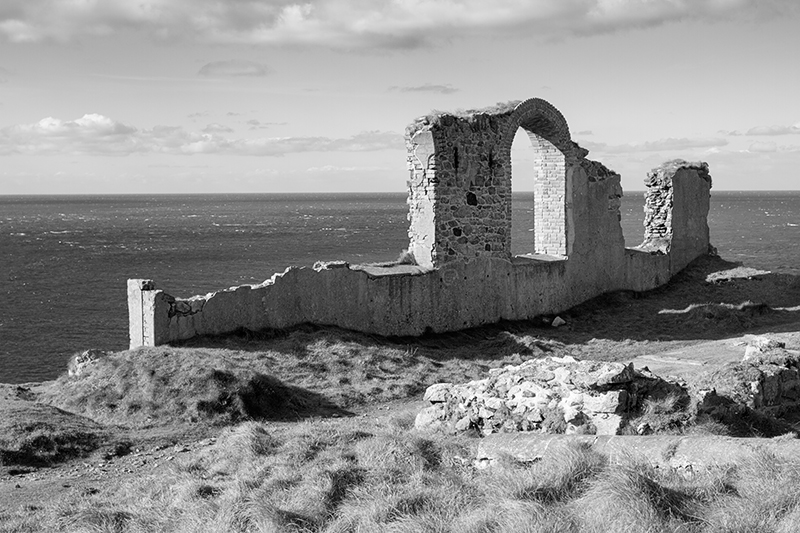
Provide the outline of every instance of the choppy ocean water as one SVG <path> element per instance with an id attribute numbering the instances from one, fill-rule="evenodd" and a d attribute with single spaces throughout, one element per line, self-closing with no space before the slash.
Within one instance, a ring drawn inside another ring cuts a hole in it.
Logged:
<path id="1" fill-rule="evenodd" d="M 291 265 L 309 266 L 318 260 L 346 260 L 354 263 L 393 260 L 408 245 L 405 194 L 391 194 L 312 194 L 109 196 L 0 196 L 0 382 L 22 382 L 52 379 L 65 370 L 68 359 L 74 352 L 90 348 L 118 350 L 127 348 L 126 279 L 149 278 L 175 296 L 190 296 L 242 284 L 260 282 Z M 800 275 L 800 192 L 712 192 L 710 216 L 711 240 L 724 258 L 760 268 Z M 643 233 L 643 193 L 629 192 L 622 200 L 622 225 L 628 247 L 640 244 Z M 530 193 L 514 195 L 514 242 L 525 239 L 526 219 L 532 218 Z"/>

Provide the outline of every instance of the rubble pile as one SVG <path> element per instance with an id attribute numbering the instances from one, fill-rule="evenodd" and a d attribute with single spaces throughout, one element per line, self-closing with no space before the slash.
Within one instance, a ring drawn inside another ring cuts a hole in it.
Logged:
<path id="1" fill-rule="evenodd" d="M 489 370 L 489 378 L 462 384 L 438 383 L 428 388 L 424 398 L 432 404 L 420 412 L 415 421 L 416 428 L 440 427 L 456 431 L 475 429 L 486 435 L 498 432 L 528 431 L 546 433 L 589 434 L 618 434 L 627 421 L 635 415 L 645 398 L 663 398 L 673 394 L 688 400 L 688 395 L 681 385 L 664 380 L 644 370 L 635 370 L 633 365 L 614 362 L 580 361 L 568 356 L 529 360 L 519 365 Z"/>

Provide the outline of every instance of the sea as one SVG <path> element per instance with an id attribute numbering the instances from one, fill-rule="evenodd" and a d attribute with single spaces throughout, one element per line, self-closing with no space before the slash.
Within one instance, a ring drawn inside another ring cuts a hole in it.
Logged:
<path id="1" fill-rule="evenodd" d="M 20 383 L 53 379 L 65 371 L 70 356 L 85 349 L 122 350 L 128 348 L 126 282 L 129 278 L 153 279 L 158 287 L 175 296 L 186 297 L 244 284 L 259 283 L 290 266 L 312 266 L 316 261 L 342 260 L 357 263 L 395 260 L 408 243 L 406 195 L 402 193 L 374 194 L 281 194 L 0 196 L 0 383 Z M 774 272 L 800 274 L 800 192 L 712 192 L 709 220 L 712 243 L 723 258 Z M 641 244 L 643 232 L 643 192 L 627 192 L 621 207 L 622 225 L 627 247 Z M 523 253 L 520 243 L 531 241 L 532 193 L 514 193 L 512 246 Z"/>

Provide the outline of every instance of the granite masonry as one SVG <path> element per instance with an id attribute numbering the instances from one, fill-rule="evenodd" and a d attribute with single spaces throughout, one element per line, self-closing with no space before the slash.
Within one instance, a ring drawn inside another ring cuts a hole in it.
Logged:
<path id="1" fill-rule="evenodd" d="M 314 267 L 291 267 L 258 285 L 244 285 L 201 296 L 179 299 L 157 288 L 153 280 L 128 280 L 130 347 L 153 346 L 204 334 L 220 334 L 241 329 L 283 328 L 303 323 L 337 326 L 382 335 L 410 335 L 457 330 L 505 319 L 525 319 L 555 313 L 602 293 L 620 289 L 643 291 L 662 285 L 695 258 L 709 251 L 708 215 L 711 181 L 706 164 L 672 160 L 647 175 L 645 238 L 642 246 L 626 249 L 620 224 L 620 175 L 587 157 L 588 151 L 573 142 L 565 119 L 555 107 L 540 98 L 478 110 L 432 114 L 415 120 L 406 130 L 407 159 L 409 171 L 409 246 L 406 264 L 351 265 L 344 262 L 317 263 Z M 528 254 L 511 256 L 511 143 L 520 128 L 528 135 L 537 155 L 534 182 L 534 225 Z"/>

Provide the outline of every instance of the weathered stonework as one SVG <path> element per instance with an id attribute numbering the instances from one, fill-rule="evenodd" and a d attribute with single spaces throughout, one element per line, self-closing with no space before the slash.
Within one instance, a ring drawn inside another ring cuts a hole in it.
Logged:
<path id="1" fill-rule="evenodd" d="M 690 257 L 696 247 L 709 240 L 709 230 L 707 222 L 708 209 L 706 205 L 694 205 L 693 198 L 708 196 L 711 186 L 711 179 L 706 162 L 689 162 L 682 160 L 673 160 L 665 163 L 649 172 L 645 181 L 647 189 L 645 197 L 645 230 L 644 241 L 639 249 L 673 254 L 678 259 L 688 254 Z M 682 179 L 684 174 L 696 176 L 700 179 Z M 673 275 L 684 266 L 672 270 Z"/>
<path id="2" fill-rule="evenodd" d="M 418 119 L 406 129 L 407 158 L 409 173 L 409 254 L 416 264 L 380 265 L 351 265 L 341 262 L 317 264 L 312 268 L 291 267 L 260 284 L 236 287 L 182 300 L 157 289 L 151 280 L 128 280 L 131 347 L 156 345 L 204 334 L 219 334 L 241 329 L 283 328 L 307 322 L 338 326 L 381 335 L 417 335 L 427 332 L 453 331 L 505 319 L 518 320 L 558 312 L 607 291 L 622 289 L 641 291 L 659 286 L 709 248 L 707 223 L 710 182 L 707 165 L 677 162 L 658 168 L 648 179 L 646 242 L 640 247 L 626 250 L 620 222 L 621 177 L 598 162 L 587 159 L 588 151 L 573 142 L 564 116 L 548 102 L 536 98 L 463 113 L 439 113 Z M 534 192 L 533 254 L 511 257 L 511 144 L 519 128 L 526 132 L 537 152 Z"/>
<path id="3" fill-rule="evenodd" d="M 531 99 L 521 103 L 513 102 L 488 109 L 423 117 L 407 128 L 406 139 L 410 176 L 409 185 L 410 249 L 419 265 L 438 266 L 449 261 L 461 261 L 483 256 L 511 259 L 511 145 L 517 131 L 522 127 L 536 148 L 537 177 L 534 183 L 534 253 L 564 257 L 568 255 L 568 231 L 571 203 L 568 197 L 567 167 L 576 165 L 587 153 L 572 142 L 566 122 L 560 112 L 544 100 Z"/>

